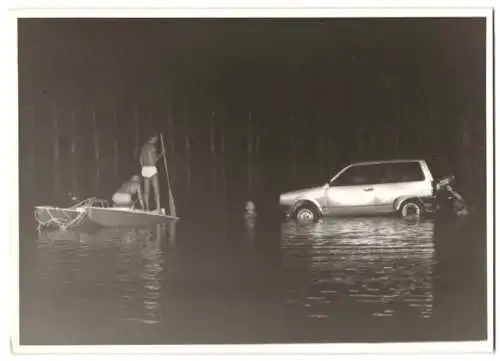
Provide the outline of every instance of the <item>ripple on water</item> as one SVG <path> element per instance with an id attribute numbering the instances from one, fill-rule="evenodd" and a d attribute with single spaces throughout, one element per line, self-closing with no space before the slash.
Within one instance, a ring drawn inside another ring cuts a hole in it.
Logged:
<path id="1" fill-rule="evenodd" d="M 58 288 L 61 293 L 66 295 L 59 306 L 68 309 L 69 305 L 77 312 L 89 315 L 88 320 L 100 323 L 116 324 L 118 318 L 125 322 L 139 323 L 146 326 L 159 324 L 162 319 L 162 309 L 160 299 L 162 290 L 163 252 L 160 248 L 165 234 L 158 229 L 140 231 L 132 230 L 105 229 L 95 233 L 89 234 L 70 231 L 49 231 L 40 234 L 37 240 L 36 268 L 40 271 L 35 275 L 42 289 L 48 291 L 47 285 L 51 284 Z M 95 312 L 104 305 L 109 305 L 110 312 Z M 76 293 L 71 290 L 81 290 Z"/>
<path id="2" fill-rule="evenodd" d="M 294 293 L 296 303 L 306 306 L 308 318 L 317 315 L 328 314 L 327 310 L 337 306 L 341 302 L 344 310 L 352 309 L 356 312 L 364 312 L 373 317 L 390 317 L 400 314 L 421 318 L 428 318 L 432 316 L 432 276 L 434 260 L 433 223 L 429 220 L 412 226 L 399 219 L 381 218 L 326 219 L 314 224 L 299 225 L 292 222 L 282 224 L 282 251 L 285 259 L 284 267 L 291 270 L 300 268 L 310 276 L 299 280 L 291 280 L 292 287 L 304 290 L 300 294 Z M 358 308 L 362 304 L 369 308 Z M 296 282 L 303 282 L 299 287 Z M 388 304 L 395 306 L 387 308 Z M 330 302 L 326 304 L 325 298 Z"/>

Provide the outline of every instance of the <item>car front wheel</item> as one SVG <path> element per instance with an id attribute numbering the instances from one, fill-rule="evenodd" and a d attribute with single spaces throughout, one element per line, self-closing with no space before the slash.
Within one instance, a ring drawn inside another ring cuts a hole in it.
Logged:
<path id="1" fill-rule="evenodd" d="M 294 213 L 294 217 L 297 221 L 304 222 L 314 222 L 318 220 L 319 216 L 319 215 L 316 209 L 312 206 L 307 205 L 303 205 L 299 207 L 298 207 L 296 211 Z"/>

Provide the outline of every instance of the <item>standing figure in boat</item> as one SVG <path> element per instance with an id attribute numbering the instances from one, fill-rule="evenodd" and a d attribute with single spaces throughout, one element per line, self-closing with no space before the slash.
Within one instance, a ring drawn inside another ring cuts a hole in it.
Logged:
<path id="1" fill-rule="evenodd" d="M 141 185 L 141 177 L 135 174 L 132 178 L 123 184 L 121 186 L 113 195 L 112 199 L 115 206 L 133 208 L 137 200 L 138 199 L 142 208 L 144 209 L 144 201 L 142 196 Z M 138 198 L 134 201 L 134 197 Z"/>
<path id="2" fill-rule="evenodd" d="M 156 164 L 163 154 L 157 155 L 156 146 L 158 139 L 158 135 L 154 134 L 143 146 L 141 150 L 140 159 L 141 170 L 144 181 L 144 194 L 146 210 L 150 211 L 149 202 L 151 185 L 153 186 L 156 204 L 156 211 L 160 212 L 161 209 L 160 204 L 160 194 L 158 172 Z"/>

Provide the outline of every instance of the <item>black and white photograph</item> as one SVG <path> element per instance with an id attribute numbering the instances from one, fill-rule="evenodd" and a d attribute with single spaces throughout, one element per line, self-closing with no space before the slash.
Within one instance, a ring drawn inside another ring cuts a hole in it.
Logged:
<path id="1" fill-rule="evenodd" d="M 266 12 L 169 11 L 17 12 L 15 20 L 17 58 L 18 190 L 17 239 L 11 239 L 18 261 L 17 325 L 11 341 L 16 353 L 112 346 L 170 346 L 283 346 L 283 351 L 318 343 L 334 354 L 344 346 L 396 344 L 443 344 L 442 351 L 465 342 L 482 351 L 493 351 L 493 199 L 492 8 L 432 11 L 334 10 Z"/>

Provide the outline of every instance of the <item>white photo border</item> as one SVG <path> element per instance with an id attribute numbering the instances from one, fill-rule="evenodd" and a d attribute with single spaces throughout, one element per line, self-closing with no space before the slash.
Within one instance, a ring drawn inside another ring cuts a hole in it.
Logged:
<path id="1" fill-rule="evenodd" d="M 494 137 L 493 60 L 493 9 L 486 7 L 480 8 L 470 7 L 461 9 L 433 8 L 381 8 L 377 7 L 352 9 L 344 8 L 254 8 L 239 9 L 223 8 L 191 8 L 149 9 L 135 8 L 123 9 L 117 8 L 97 9 L 83 8 L 51 9 L 27 9 L 10 11 L 8 18 L 8 70 L 8 90 L 9 94 L 8 121 L 9 130 L 8 151 L 2 152 L 4 156 L 9 155 L 9 197 L 8 217 L 9 223 L 9 251 L 11 271 L 10 289 L 15 297 L 9 298 L 11 311 L 10 332 L 12 351 L 19 354 L 39 354 L 43 353 L 62 354 L 119 354 L 123 353 L 144 354 L 160 353 L 217 354 L 313 354 L 336 353 L 349 354 L 372 353 L 396 353 L 400 354 L 466 352 L 471 353 L 490 352 L 493 347 L 494 307 L 493 303 L 494 279 L 494 229 L 493 225 L 495 213 L 494 186 L 495 174 L 494 159 L 495 141 Z M 130 18 L 191 17 L 376 17 L 439 17 L 485 17 L 487 22 L 486 48 L 487 52 L 486 75 L 486 117 L 487 157 L 486 161 L 487 191 L 487 272 L 488 294 L 487 300 L 488 326 L 488 340 L 479 342 L 433 342 L 429 343 L 337 344 L 235 345 L 137 346 L 19 346 L 19 221 L 18 126 L 17 31 L 17 18 L 22 17 L 112 17 Z"/>

